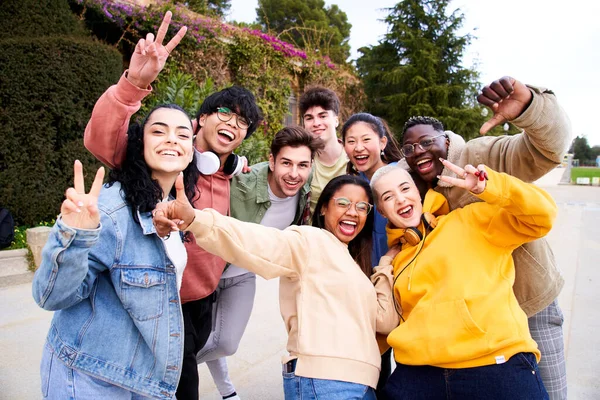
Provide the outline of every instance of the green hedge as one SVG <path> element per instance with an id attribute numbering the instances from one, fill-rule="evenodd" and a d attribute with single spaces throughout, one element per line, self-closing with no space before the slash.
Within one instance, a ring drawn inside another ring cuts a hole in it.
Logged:
<path id="1" fill-rule="evenodd" d="M 67 2 L 63 0 L 1 0 L 0 6 L 0 40 L 10 38 L 23 38 L 44 37 L 56 35 L 75 35 L 82 36 L 86 34 L 80 22 L 75 18 Z"/>
<path id="2" fill-rule="evenodd" d="M 72 165 L 75 158 L 82 161 L 88 177 L 92 178 L 97 164 L 94 159 L 83 147 L 83 133 L 95 101 L 109 86 L 117 81 L 122 71 L 122 63 L 120 53 L 114 49 L 91 40 L 68 37 L 48 37 L 29 39 L 12 39 L 0 41 L 0 124 L 4 132 L 0 136 L 0 203 L 10 210 L 18 224 L 34 225 L 40 221 L 52 219 L 58 213 L 65 189 L 72 184 Z"/>

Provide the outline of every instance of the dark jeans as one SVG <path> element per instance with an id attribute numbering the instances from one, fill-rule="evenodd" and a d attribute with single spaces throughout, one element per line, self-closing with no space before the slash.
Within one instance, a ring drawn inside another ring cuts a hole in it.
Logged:
<path id="1" fill-rule="evenodd" d="M 391 362 L 392 348 L 390 348 L 382 354 L 381 359 L 381 369 L 379 379 L 377 384 L 376 393 L 377 397 L 380 398 L 383 396 L 383 390 L 391 374 L 392 368 Z"/>
<path id="2" fill-rule="evenodd" d="M 478 367 L 459 369 L 448 369 L 429 366 L 413 366 L 398 364 L 384 389 L 383 399 L 422 400 L 453 400 L 457 399 L 474 400 L 479 399 L 492 400 L 548 400 L 548 395 L 542 382 L 534 355 L 530 353 L 517 353 L 505 363 Z"/>
<path id="3" fill-rule="evenodd" d="M 199 381 L 196 357 L 197 353 L 203 348 L 207 341 L 211 332 L 212 324 L 212 306 L 215 298 L 214 293 L 205 298 L 182 304 L 182 309 L 184 324 L 184 350 L 181 375 L 176 394 L 177 400 L 198 400 L 199 396 Z"/>

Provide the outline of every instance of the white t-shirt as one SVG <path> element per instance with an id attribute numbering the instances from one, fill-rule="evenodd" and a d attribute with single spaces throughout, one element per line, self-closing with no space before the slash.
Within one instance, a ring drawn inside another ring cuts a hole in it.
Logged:
<path id="1" fill-rule="evenodd" d="M 167 255 L 173 264 L 176 270 L 177 284 L 178 290 L 181 289 L 183 272 L 187 263 L 187 253 L 179 232 L 171 232 L 167 237 L 161 238 L 163 241 Z M 165 202 L 170 199 L 167 198 L 162 200 Z"/>
<path id="2" fill-rule="evenodd" d="M 268 194 L 271 205 L 267 210 L 261 220 L 260 224 L 264 226 L 273 227 L 277 228 L 281 230 L 286 228 L 291 225 L 294 221 L 298 205 L 298 200 L 300 195 L 299 191 L 295 196 L 283 198 L 276 197 L 268 184 Z M 223 272 L 221 279 L 233 277 L 248 273 L 248 271 L 232 264 Z"/>
<path id="3" fill-rule="evenodd" d="M 183 272 L 187 263 L 187 253 L 179 232 L 173 232 L 167 237 L 162 239 L 165 246 L 166 253 L 176 269 L 177 283 L 178 290 L 181 288 Z"/>

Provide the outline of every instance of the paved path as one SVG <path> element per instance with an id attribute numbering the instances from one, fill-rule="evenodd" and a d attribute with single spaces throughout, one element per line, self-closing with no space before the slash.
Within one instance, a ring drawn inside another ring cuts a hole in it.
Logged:
<path id="1" fill-rule="evenodd" d="M 567 361 L 569 388 L 569 399 L 581 400 L 600 399 L 600 334 L 600 268 L 600 187 L 562 186 L 557 185 L 563 170 L 557 169 L 536 183 L 551 192 L 559 207 L 559 214 L 554 228 L 548 237 L 566 281 L 565 286 L 559 298 L 565 317 L 564 331 L 567 348 Z M 30 283 L 0 288 L 0 302 L 3 311 L 0 315 L 0 399 L 39 399 L 39 366 L 41 350 L 52 313 L 39 309 L 32 300 Z M 277 280 L 269 281 L 258 278 L 255 308 L 237 354 L 229 359 L 231 377 L 241 397 L 246 400 L 283 399 L 281 384 L 280 358 L 285 352 L 286 335 L 279 313 Z M 221 399 L 206 368 L 203 364 L 199 368 L 201 376 L 201 398 L 208 400 Z"/>

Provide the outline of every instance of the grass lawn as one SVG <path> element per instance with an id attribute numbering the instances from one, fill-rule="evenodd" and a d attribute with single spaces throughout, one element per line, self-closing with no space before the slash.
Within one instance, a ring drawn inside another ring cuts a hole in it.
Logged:
<path id="1" fill-rule="evenodd" d="M 571 182 L 575 182 L 578 177 L 600 177 L 600 168 L 590 167 L 575 167 L 571 169 Z"/>

